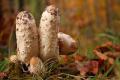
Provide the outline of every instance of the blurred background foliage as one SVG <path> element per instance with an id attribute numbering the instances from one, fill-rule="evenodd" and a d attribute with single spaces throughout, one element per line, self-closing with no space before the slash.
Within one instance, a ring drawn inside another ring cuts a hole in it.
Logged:
<path id="1" fill-rule="evenodd" d="M 96 45 L 100 44 L 100 43 L 105 41 L 112 40 L 110 41 L 120 42 L 120 18 L 120 0 L 0 0 L 0 53 L 12 52 L 15 51 L 16 46 L 15 33 L 15 20 L 16 16 L 20 11 L 25 10 L 30 11 L 34 16 L 35 17 L 37 26 L 39 26 L 39 22 L 40 20 L 41 14 L 44 10 L 44 8 L 48 5 L 53 4 L 57 5 L 60 11 L 61 20 L 60 31 L 64 32 L 70 35 L 76 39 L 78 41 L 79 45 L 79 49 L 80 53 L 86 53 L 87 49 L 92 46 L 93 47 Z M 103 37 L 107 38 L 108 37 L 110 39 L 104 39 Z M 117 35 L 117 39 L 116 37 Z M 101 39 L 102 37 L 102 41 Z"/>

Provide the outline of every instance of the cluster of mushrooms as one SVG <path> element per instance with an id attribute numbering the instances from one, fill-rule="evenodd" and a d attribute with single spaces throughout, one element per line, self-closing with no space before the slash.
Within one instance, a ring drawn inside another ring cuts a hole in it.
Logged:
<path id="1" fill-rule="evenodd" d="M 44 63 L 50 60 L 59 61 L 59 56 L 62 54 L 66 54 L 71 52 L 75 52 L 77 48 L 77 44 L 75 40 L 70 36 L 62 32 L 59 32 L 60 18 L 59 14 L 58 13 L 58 8 L 57 8 L 53 5 L 51 5 L 46 8 L 41 17 L 39 28 L 39 30 L 36 26 L 35 20 L 31 13 L 30 13 L 27 11 L 23 11 L 18 14 L 16 18 L 16 31 L 17 49 L 17 54 L 15 55 L 11 55 L 10 57 L 10 61 L 14 63 L 17 63 L 18 61 L 22 64 L 24 64 L 27 66 L 28 70 L 31 74 L 38 74 L 43 73 L 45 72 L 47 67 L 45 67 Z"/>

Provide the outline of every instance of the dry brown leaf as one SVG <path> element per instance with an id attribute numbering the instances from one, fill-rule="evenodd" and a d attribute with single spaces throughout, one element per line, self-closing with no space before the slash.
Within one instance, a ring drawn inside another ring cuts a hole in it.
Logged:
<path id="1" fill-rule="evenodd" d="M 92 61 L 87 62 L 84 66 L 80 68 L 80 74 L 82 75 L 86 75 L 88 73 L 97 74 L 99 69 L 99 62 L 97 61 L 92 60 Z"/>
<path id="2" fill-rule="evenodd" d="M 119 56 L 120 56 L 120 52 L 109 52 L 111 51 L 103 53 L 107 55 L 107 56 L 115 59 L 116 58 Z"/>
<path id="3" fill-rule="evenodd" d="M 108 58 L 109 65 L 110 63 L 112 65 L 114 63 L 114 59 L 112 58 Z"/>
<path id="4" fill-rule="evenodd" d="M 8 76 L 7 75 L 5 72 L 4 72 L 0 72 L 0 79 L 2 79 Z"/>
<path id="5" fill-rule="evenodd" d="M 120 45 L 116 45 L 111 42 L 107 42 L 103 44 L 104 45 L 98 46 L 96 47 L 93 52 L 95 52 L 93 53 L 99 57 L 99 59 L 104 60 L 108 60 L 108 62 L 110 65 L 113 64 L 115 59 L 120 56 Z M 111 51 L 111 47 L 112 49 L 115 51 Z"/>
<path id="6" fill-rule="evenodd" d="M 95 50 L 93 51 L 95 55 L 96 55 L 102 60 L 107 60 L 108 58 L 105 54 L 101 54 L 103 53 L 96 51 L 98 50 Z"/>
<path id="7" fill-rule="evenodd" d="M 114 45 L 112 46 L 115 50 L 116 51 L 120 52 L 120 45 Z"/>
<path id="8" fill-rule="evenodd" d="M 85 56 L 75 55 L 74 58 L 75 62 L 78 61 L 80 62 L 86 59 L 86 57 Z"/>

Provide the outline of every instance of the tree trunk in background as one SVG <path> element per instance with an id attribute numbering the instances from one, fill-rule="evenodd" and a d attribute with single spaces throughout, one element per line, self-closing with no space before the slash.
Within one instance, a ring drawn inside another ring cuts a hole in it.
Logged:
<path id="1" fill-rule="evenodd" d="M 112 28 L 112 15 L 113 17 L 112 12 L 112 6 L 111 8 L 112 4 L 111 6 L 112 2 L 111 4 L 112 1 L 110 0 L 106 0 L 106 12 L 107 20 L 107 24 L 109 28 Z"/>
<path id="2" fill-rule="evenodd" d="M 37 1 L 36 4 L 34 14 L 35 12 L 36 23 L 38 27 L 39 25 L 39 24 L 42 12 L 44 11 L 46 5 L 45 4 L 45 0 L 35 0 Z"/>
<path id="3" fill-rule="evenodd" d="M 0 52 L 3 53 L 8 53 L 9 41 L 9 36 L 10 36 L 12 31 L 14 27 L 15 14 L 13 13 L 15 12 L 14 7 L 15 9 L 14 4 L 14 0 L 0 0 Z"/>
<path id="4" fill-rule="evenodd" d="M 0 9 L 0 25 L 1 23 L 0 30 L 0 44 L 3 45 L 7 45 L 8 39 L 12 28 L 14 23 L 14 17 L 12 12 L 11 14 L 11 9 L 9 0 L 1 0 L 0 5 L 1 6 Z"/>
<path id="5" fill-rule="evenodd" d="M 19 11 L 20 11 L 24 10 L 24 0 L 19 0 Z"/>
<path id="6" fill-rule="evenodd" d="M 46 6 L 53 4 L 56 4 L 56 1 L 58 0 L 45 0 L 46 5 L 45 3 Z"/>
<path id="7" fill-rule="evenodd" d="M 99 5 L 98 0 L 94 0 L 94 4 L 96 16 L 96 24 L 99 28 L 100 27 L 100 23 L 99 14 Z"/>
<path id="8" fill-rule="evenodd" d="M 14 0 L 10 0 L 9 2 L 10 10 L 13 14 L 15 11 L 15 5 L 14 7 L 15 3 Z"/>
<path id="9" fill-rule="evenodd" d="M 13 23 L 12 25 L 11 32 L 8 33 L 10 33 L 8 41 L 8 50 L 9 54 L 10 54 L 16 51 L 16 41 L 15 28 L 15 24 Z M 12 14 L 10 14 L 14 16 L 14 21 L 15 19 L 16 15 L 15 17 L 16 11 L 18 7 L 15 1 L 16 0 L 9 0 L 9 2 L 10 10 Z"/>

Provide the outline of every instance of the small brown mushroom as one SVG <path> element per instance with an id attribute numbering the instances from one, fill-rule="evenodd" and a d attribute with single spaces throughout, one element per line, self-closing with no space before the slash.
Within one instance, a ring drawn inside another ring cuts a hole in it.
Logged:
<path id="1" fill-rule="evenodd" d="M 45 67 L 41 59 L 37 57 L 33 57 L 30 59 L 30 63 L 29 70 L 31 74 L 34 74 L 43 76 L 45 73 Z"/>

